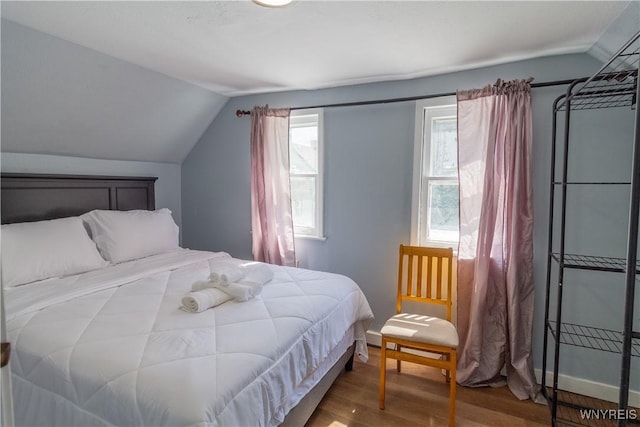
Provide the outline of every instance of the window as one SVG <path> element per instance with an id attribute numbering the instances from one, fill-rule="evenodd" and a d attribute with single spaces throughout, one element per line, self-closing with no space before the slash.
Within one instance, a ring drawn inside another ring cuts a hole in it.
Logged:
<path id="1" fill-rule="evenodd" d="M 420 245 L 441 246 L 459 242 L 459 203 L 457 157 L 457 122 L 455 96 L 418 101 L 416 109 L 416 138 L 414 152 L 414 168 L 412 222 L 412 243 Z"/>
<path id="2" fill-rule="evenodd" d="M 296 238 L 301 236 L 323 238 L 323 229 L 322 225 L 323 213 L 322 205 L 323 193 L 322 161 L 323 157 L 323 119 L 322 110 L 301 110 L 291 112 L 290 123 L 289 148 L 291 196 L 294 231 Z"/>

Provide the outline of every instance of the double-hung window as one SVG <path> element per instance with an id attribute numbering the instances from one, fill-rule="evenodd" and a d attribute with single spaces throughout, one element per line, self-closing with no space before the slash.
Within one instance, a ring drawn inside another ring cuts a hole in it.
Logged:
<path id="1" fill-rule="evenodd" d="M 323 115 L 321 109 L 292 111 L 290 116 L 289 145 L 291 199 L 294 229 L 294 236 L 323 238 L 323 178 L 322 174 L 323 144 Z"/>
<path id="2" fill-rule="evenodd" d="M 455 97 L 442 97 L 417 102 L 416 111 L 416 135 L 414 153 L 414 168 L 412 214 L 412 243 L 418 245 L 441 246 L 450 246 L 457 243 L 459 238 L 459 201 L 457 155 L 457 118 Z"/>

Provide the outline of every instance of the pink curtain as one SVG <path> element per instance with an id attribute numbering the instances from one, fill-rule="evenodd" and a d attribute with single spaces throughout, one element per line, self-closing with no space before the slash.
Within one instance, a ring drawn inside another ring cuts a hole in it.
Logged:
<path id="1" fill-rule="evenodd" d="M 501 373 L 504 367 L 508 386 L 519 399 L 531 398 L 539 402 L 541 397 L 534 375 L 532 353 L 532 329 L 534 290 L 532 269 L 533 255 L 533 220 L 531 163 L 532 121 L 530 80 L 506 82 L 498 80 L 497 84 L 480 89 L 458 92 L 457 99 L 460 197 L 460 240 L 458 256 L 458 328 L 460 339 L 457 373 L 458 383 L 468 386 L 503 385 L 505 379 Z"/>
<path id="2" fill-rule="evenodd" d="M 252 251 L 254 260 L 280 265 L 295 266 L 295 253 L 289 175 L 289 109 L 270 109 L 266 106 L 254 108 L 251 113 L 251 168 L 252 174 L 251 189 Z"/>

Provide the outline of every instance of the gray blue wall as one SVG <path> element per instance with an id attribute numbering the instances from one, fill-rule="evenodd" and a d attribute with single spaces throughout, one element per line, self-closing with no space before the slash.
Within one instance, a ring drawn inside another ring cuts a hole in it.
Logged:
<path id="1" fill-rule="evenodd" d="M 286 92 L 233 98 L 222 108 L 227 99 L 195 86 L 4 20 L 2 20 L 2 149 L 0 169 L 4 172 L 57 173 L 158 176 L 156 192 L 157 206 L 170 208 L 182 231 L 183 246 L 197 249 L 224 250 L 239 258 L 251 258 L 249 118 L 236 119 L 235 109 L 250 109 L 253 105 L 301 106 L 442 93 L 482 86 L 503 79 L 535 77 L 535 83 L 591 75 L 600 65 L 588 55 L 569 55 L 544 58 L 419 79 L 309 91 Z M 376 331 L 393 312 L 397 245 L 408 242 L 410 233 L 415 102 L 325 109 L 325 184 L 324 218 L 326 241 L 297 240 L 297 253 L 302 267 L 347 274 L 362 287 L 377 318 L 371 328 Z M 624 177 L 629 171 L 630 111 L 600 111 L 575 119 L 572 139 L 582 148 L 570 166 L 576 176 Z M 552 101 L 564 88 L 552 87 L 533 91 L 536 312 L 534 328 L 534 355 L 537 368 L 541 366 L 544 284 L 546 265 L 548 186 Z M 595 243 L 600 255 L 619 256 L 625 252 L 627 207 L 623 188 L 571 193 L 572 210 L 568 241 L 577 252 Z M 620 330 L 622 284 L 619 277 L 572 272 L 567 278 L 580 286 L 580 292 L 568 291 L 567 310 L 578 321 Z M 565 352 L 572 358 L 561 367 L 565 374 L 600 382 L 616 384 L 617 356 L 572 348 Z M 638 358 L 634 358 L 634 389 L 639 389 Z M 592 48 L 604 52 L 609 54 L 606 42 Z M 640 329 L 640 307 L 635 328 Z"/>
<path id="2" fill-rule="evenodd" d="M 158 176 L 156 194 L 158 207 L 169 207 L 181 228 L 183 246 L 197 249 L 224 250 L 239 258 L 251 258 L 249 118 L 236 118 L 235 109 L 248 109 L 255 105 L 300 106 L 443 93 L 486 85 L 501 79 L 536 77 L 535 83 L 590 75 L 600 65 L 588 55 L 557 56 L 419 79 L 309 91 L 286 92 L 234 98 L 227 103 L 180 166 L 179 153 L 165 154 L 178 159 L 173 163 L 154 161 L 160 153 L 154 148 L 153 135 L 160 128 L 179 118 L 179 127 L 185 126 L 184 144 L 190 147 L 205 116 L 213 117 L 225 99 L 154 73 L 11 23 L 3 23 L 2 93 L 3 113 L 1 171 L 8 172 L 60 173 Z M 378 331 L 384 320 L 393 314 L 397 244 L 410 241 L 411 197 L 415 102 L 325 109 L 325 241 L 297 240 L 297 251 L 302 267 L 341 273 L 352 277 L 363 289 L 377 318 L 371 328 Z M 536 306 L 534 332 L 534 355 L 537 368 L 541 365 L 549 164 L 552 101 L 564 88 L 556 87 L 534 90 L 534 173 Z M 596 241 L 606 255 L 619 255 L 624 248 L 625 230 L 617 225 L 626 220 L 626 203 L 620 203 L 614 192 L 574 194 L 576 227 L 570 231 L 570 241 L 579 248 Z M 625 114 L 597 112 L 600 119 L 593 128 L 577 127 L 577 139 L 588 146 L 572 169 L 581 173 L 625 173 L 629 153 L 611 148 L 619 135 L 626 142 L 630 131 Z M 576 313 L 577 320 L 620 328 L 611 312 L 618 311 L 622 286 L 606 276 L 584 276 L 574 275 L 587 292 L 570 297 L 569 305 Z M 565 374 L 611 384 L 616 382 L 617 359 L 605 353 L 589 352 L 584 358 L 578 349 L 569 349 L 573 361 L 562 367 Z M 136 153 L 147 161 L 105 160 L 133 155 L 121 141 L 136 140 Z M 192 102 L 184 109 L 172 94 L 183 91 Z M 34 58 L 66 58 L 60 63 L 33 64 Z M 50 155 L 53 145 L 66 152 L 79 157 Z M 145 124 L 147 131 L 128 125 L 126 119 Z M 165 120 L 178 105 L 181 112 L 171 120 Z M 126 85 L 138 83 L 136 92 L 129 91 Z M 102 144 L 92 148 L 86 144 L 88 140 Z M 586 210 L 596 214 L 593 218 L 580 214 Z M 50 131 L 43 132 L 41 125 L 48 123 Z M 159 105 L 155 94 L 164 93 Z M 586 115 L 582 122 L 592 123 L 591 117 Z M 145 122 L 145 112 L 154 113 Z M 27 154 L 34 146 L 40 152 Z M 112 132 L 126 132 L 122 138 Z M 156 105 L 173 106 L 158 110 Z M 89 125 L 91 133 L 82 133 Z"/>
<path id="3" fill-rule="evenodd" d="M 376 317 L 371 330 L 379 330 L 384 320 L 394 313 L 395 280 L 398 244 L 409 242 L 411 218 L 412 172 L 415 102 L 341 108 L 325 109 L 325 210 L 324 214 L 326 241 L 296 240 L 296 246 L 302 267 L 346 274 L 354 279 L 365 292 Z M 249 96 L 231 99 L 210 126 L 184 162 L 182 169 L 183 240 L 191 248 L 229 251 L 234 257 L 251 258 L 249 118 L 235 118 L 236 109 L 250 109 L 253 105 L 300 106 L 442 93 L 483 86 L 501 79 L 535 77 L 534 83 L 588 76 L 601 65 L 590 56 L 577 54 L 551 57 L 413 80 L 354 86 L 314 91 L 298 91 Z M 536 306 L 534 330 L 534 355 L 536 367 L 541 367 L 544 291 L 546 260 L 548 188 L 552 101 L 566 88 L 551 87 L 533 90 L 534 153 L 535 257 Z M 566 366 L 567 374 L 615 385 L 618 362 L 607 363 L 608 369 L 592 370 L 592 364 Z M 617 303 L 602 305 L 595 300 L 581 309 L 596 323 L 611 316 L 607 309 L 617 310 Z M 627 154 L 610 161 L 595 160 L 595 164 L 582 166 L 593 169 L 605 164 L 615 169 Z M 594 225 L 584 224 L 587 228 L 574 232 L 578 236 L 589 232 Z M 619 130 L 611 125 L 609 133 L 616 134 Z M 602 364 L 600 356 L 590 359 L 586 358 Z M 624 218 L 623 212 L 616 217 Z"/>

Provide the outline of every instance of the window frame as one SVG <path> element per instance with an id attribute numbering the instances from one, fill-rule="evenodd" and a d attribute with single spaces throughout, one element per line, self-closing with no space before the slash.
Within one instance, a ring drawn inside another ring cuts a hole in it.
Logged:
<path id="1" fill-rule="evenodd" d="M 315 227 L 303 227 L 294 225 L 294 238 L 325 240 L 324 231 L 324 220 L 323 222 L 324 213 L 323 205 L 324 195 L 324 112 L 322 108 L 316 108 L 312 109 L 291 110 L 290 117 L 289 131 L 291 130 L 293 121 L 291 119 L 296 117 L 317 115 L 317 127 L 318 131 L 317 170 L 317 174 L 303 173 L 293 173 L 289 168 L 290 179 L 293 177 L 316 177 L 315 196 Z"/>
<path id="2" fill-rule="evenodd" d="M 428 186 L 430 182 L 456 182 L 459 186 L 459 176 L 452 177 L 436 176 L 428 176 L 424 174 L 425 168 L 430 166 L 431 140 L 431 133 L 426 130 L 430 125 L 426 118 L 457 116 L 457 103 L 456 96 L 445 96 L 416 101 L 415 125 L 412 200 L 411 223 L 411 245 L 427 245 L 437 247 L 452 247 L 457 248 L 459 241 L 428 240 L 420 242 L 421 205 L 420 200 L 423 189 L 423 176 L 427 177 L 424 184 Z M 429 216 L 430 206 L 427 206 L 425 215 Z"/>

